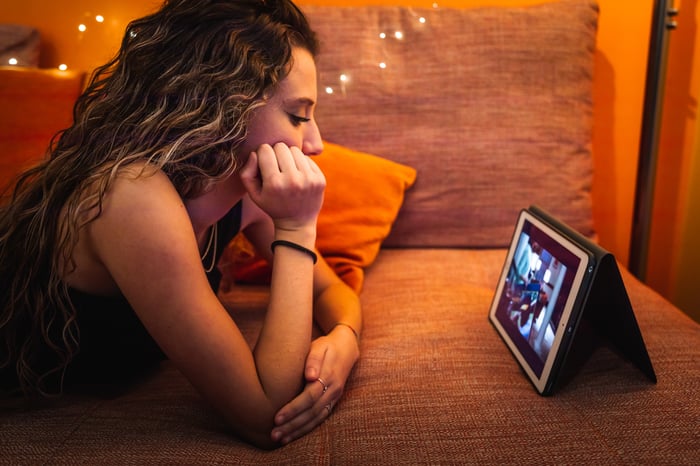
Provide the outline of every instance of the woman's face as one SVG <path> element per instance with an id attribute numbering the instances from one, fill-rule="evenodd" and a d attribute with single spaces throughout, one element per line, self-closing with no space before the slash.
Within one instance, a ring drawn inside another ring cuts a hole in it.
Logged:
<path id="1" fill-rule="evenodd" d="M 279 142 L 300 148 L 304 154 L 311 156 L 321 154 L 323 147 L 320 133 L 314 118 L 314 111 L 317 98 L 317 88 L 316 69 L 314 60 L 310 53 L 302 48 L 296 47 L 293 51 L 293 62 L 290 72 L 279 84 L 274 93 L 264 106 L 255 111 L 249 123 L 248 136 L 243 146 L 240 155 L 245 158 L 262 144 L 268 144 L 273 145 Z"/>

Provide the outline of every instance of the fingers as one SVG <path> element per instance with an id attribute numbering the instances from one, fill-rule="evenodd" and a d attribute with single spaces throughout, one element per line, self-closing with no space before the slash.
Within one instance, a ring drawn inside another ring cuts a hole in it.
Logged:
<path id="1" fill-rule="evenodd" d="M 240 172 L 241 181 L 248 192 L 255 193 L 259 193 L 260 191 L 262 182 L 258 165 L 258 155 L 255 151 L 249 155 L 248 159 L 241 169 Z"/>
<path id="2" fill-rule="evenodd" d="M 271 436 L 274 441 L 286 444 L 308 433 L 329 417 L 335 404 L 342 394 L 342 390 L 338 390 L 321 378 L 317 378 L 316 380 L 309 382 L 301 394 L 281 410 L 275 418 L 276 426 L 273 430 Z"/>
<path id="3" fill-rule="evenodd" d="M 312 345 L 307 356 L 305 368 L 305 377 L 308 382 L 318 379 L 325 359 L 327 348 L 325 345 Z"/>
<path id="4" fill-rule="evenodd" d="M 263 144 L 254 152 L 240 173 L 241 179 L 252 200 L 271 217 L 276 227 L 292 230 L 315 226 L 316 219 L 322 205 L 325 186 L 325 178 L 319 167 L 297 147 L 290 147 L 282 143 L 278 143 L 273 146 Z M 257 171 L 253 168 L 253 164 L 257 165 Z"/>
<path id="5" fill-rule="evenodd" d="M 261 145 L 258 150 L 260 162 L 260 168 L 263 174 L 288 173 L 292 173 L 296 171 L 304 171 L 321 172 L 317 165 L 297 147 L 290 147 L 283 143 L 278 143 L 273 146 L 266 144 Z"/>

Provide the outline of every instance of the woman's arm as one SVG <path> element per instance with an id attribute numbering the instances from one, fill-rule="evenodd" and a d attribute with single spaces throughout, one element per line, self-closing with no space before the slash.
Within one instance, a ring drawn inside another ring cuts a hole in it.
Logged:
<path id="1" fill-rule="evenodd" d="M 106 196 L 101 215 L 87 227 L 95 256 L 101 261 L 150 333 L 169 357 L 203 396 L 217 408 L 239 435 L 262 447 L 274 447 L 269 435 L 275 412 L 298 393 L 301 388 L 305 358 L 308 353 L 312 318 L 313 280 L 313 264 L 309 257 L 294 250 L 279 248 L 273 259 L 276 271 L 272 283 L 272 296 L 263 330 L 254 355 L 238 329 L 209 286 L 204 272 L 194 231 L 187 211 L 175 189 L 163 173 L 158 172 L 154 175 L 136 178 L 121 176 L 116 179 Z M 280 237 L 294 242 L 313 244 L 315 236 L 307 221 L 288 221 Z M 315 226 L 313 214 L 306 214 Z"/>
<path id="2" fill-rule="evenodd" d="M 275 418 L 276 426 L 272 433 L 274 439 L 287 443 L 309 432 L 328 417 L 333 406 L 342 395 L 348 377 L 359 356 L 359 338 L 362 328 L 362 320 L 359 296 L 342 281 L 319 254 L 319 259 L 314 269 L 314 316 L 317 324 L 324 335 L 313 341 L 305 365 L 305 377 L 306 383 L 303 392 L 278 412 Z M 268 245 L 272 238 L 273 227 L 269 218 L 248 200 L 244 198 L 243 211 L 243 223 L 246 236 L 260 254 L 270 260 L 272 259 Z"/>

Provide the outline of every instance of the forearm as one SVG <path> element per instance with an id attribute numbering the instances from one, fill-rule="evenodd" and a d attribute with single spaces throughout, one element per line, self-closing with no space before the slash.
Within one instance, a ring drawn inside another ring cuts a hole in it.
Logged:
<path id="1" fill-rule="evenodd" d="M 311 338 L 313 299 L 313 263 L 310 257 L 303 252 L 284 246 L 278 246 L 272 261 L 272 273 L 269 305 L 263 326 L 254 353 L 259 376 L 263 389 L 270 400 L 278 407 L 287 402 L 301 390 L 305 360 L 308 353 Z M 298 244 L 305 245 L 314 241 L 307 238 L 303 240 L 294 240 Z"/>
<path id="2" fill-rule="evenodd" d="M 358 339 L 362 329 L 362 319 L 361 308 L 359 298 L 355 292 L 342 282 L 339 281 L 323 289 L 316 297 L 314 307 L 314 317 L 316 322 L 324 333 L 329 333 L 340 323 L 347 325 L 356 333 Z"/>

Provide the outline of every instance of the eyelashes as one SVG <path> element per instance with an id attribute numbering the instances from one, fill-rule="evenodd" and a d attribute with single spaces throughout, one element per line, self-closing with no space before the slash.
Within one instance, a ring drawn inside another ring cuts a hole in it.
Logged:
<path id="1" fill-rule="evenodd" d="M 292 123 L 294 126 L 298 126 L 302 124 L 302 123 L 306 123 L 310 121 L 310 118 L 303 117 L 296 115 L 292 113 L 288 113 L 289 118 Z"/>

